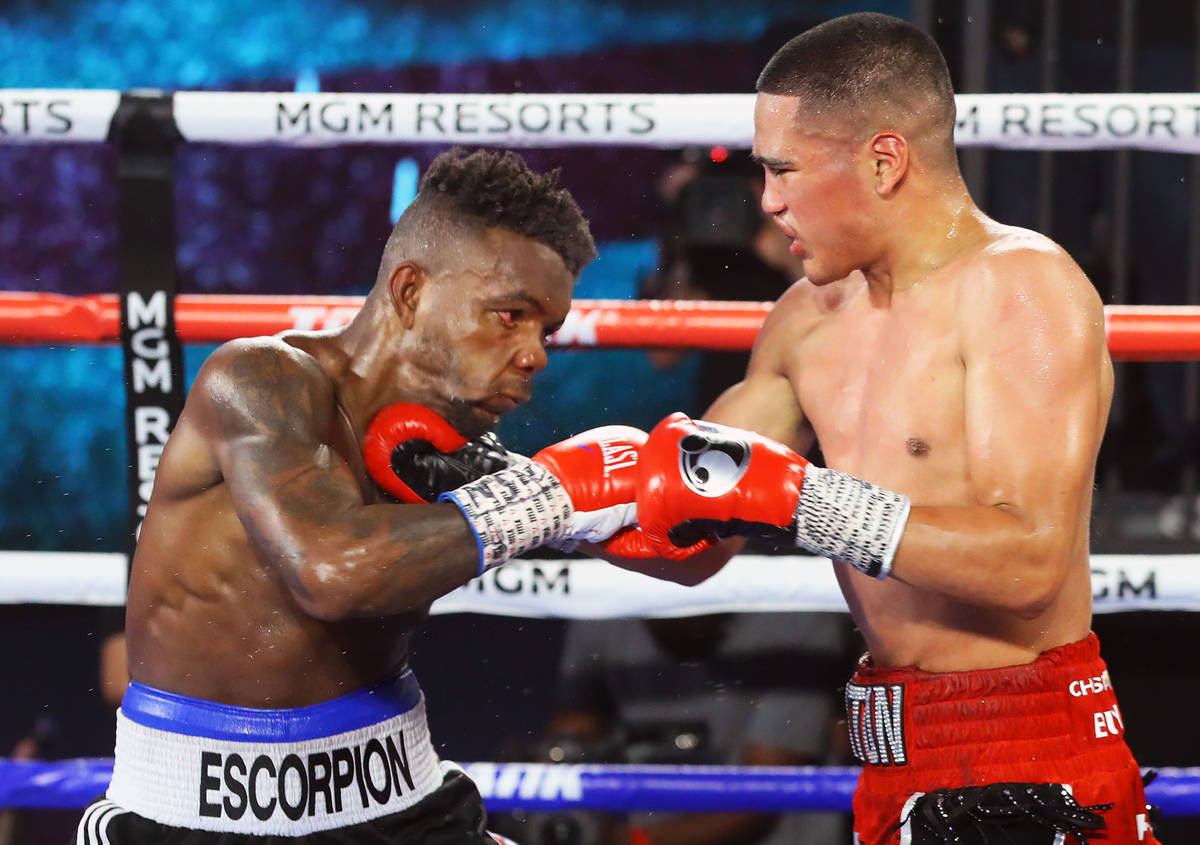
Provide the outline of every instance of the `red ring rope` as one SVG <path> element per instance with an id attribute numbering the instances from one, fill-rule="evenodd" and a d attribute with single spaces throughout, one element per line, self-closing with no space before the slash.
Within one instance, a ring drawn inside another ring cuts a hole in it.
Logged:
<path id="1" fill-rule="evenodd" d="M 576 300 L 566 324 L 553 340 L 557 346 L 602 347 L 653 347 L 749 349 L 770 307 L 770 303 L 675 301 Z M 244 336 L 272 334 L 289 329 L 331 328 L 346 323 L 362 304 L 363 297 L 231 295 L 180 295 L 176 301 L 176 327 L 184 342 L 218 342 Z M 105 342 L 119 339 L 118 302 L 115 294 L 74 297 L 53 294 L 0 292 L 0 343 L 16 344 Z M 1200 360 L 1200 306 L 1105 306 L 1105 320 L 1110 352 L 1116 360 L 1169 361 Z"/>

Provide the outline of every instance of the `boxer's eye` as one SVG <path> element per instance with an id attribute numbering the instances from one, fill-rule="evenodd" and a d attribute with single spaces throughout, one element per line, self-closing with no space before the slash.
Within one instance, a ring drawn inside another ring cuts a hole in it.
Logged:
<path id="1" fill-rule="evenodd" d="M 503 324 L 507 327 L 514 327 L 521 318 L 522 312 L 516 309 L 504 309 L 496 312 Z"/>

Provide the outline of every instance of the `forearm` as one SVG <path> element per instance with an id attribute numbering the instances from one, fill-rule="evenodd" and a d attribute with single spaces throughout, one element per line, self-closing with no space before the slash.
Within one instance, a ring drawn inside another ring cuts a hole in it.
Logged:
<path id="1" fill-rule="evenodd" d="M 1035 615 L 1055 593 L 1063 575 L 1068 554 L 1063 528 L 1040 527 L 1013 509 L 1000 506 L 975 505 L 969 506 L 912 507 L 892 565 L 891 576 L 914 587 L 966 603 L 1026 615 Z"/>
<path id="2" fill-rule="evenodd" d="M 476 539 L 457 508 L 451 505 L 407 505 L 383 504 L 359 507 L 293 537 L 293 548 L 282 553 L 281 567 L 295 598 L 311 615 L 329 619 L 389 615 L 419 608 L 465 583 L 478 572 Z"/>

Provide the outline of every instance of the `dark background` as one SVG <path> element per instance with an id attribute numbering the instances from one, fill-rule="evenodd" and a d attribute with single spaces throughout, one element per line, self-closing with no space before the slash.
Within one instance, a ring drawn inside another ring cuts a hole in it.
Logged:
<path id="1" fill-rule="evenodd" d="M 602 2 L 598 0 L 433 2 L 194 2 L 0 2 L 0 87 L 290 90 L 315 80 L 322 90 L 393 92 L 750 92 L 761 64 L 784 40 L 826 16 L 862 8 L 925 17 L 963 91 L 970 27 L 961 2 Z M 193 146 L 179 152 L 176 200 L 181 291 L 206 293 L 365 294 L 390 224 L 394 168 L 405 157 L 422 168 L 441 148 L 360 146 L 314 150 Z M 119 349 L 0 347 L 0 549 L 120 551 L 124 541 L 125 463 Z M 1194 300 L 1198 226 L 1193 157 L 1164 153 L 1055 152 L 1050 234 L 1068 248 L 1108 302 L 1180 304 Z M 1199 538 L 1194 364 L 1119 365 L 1118 406 L 1102 454 L 1093 541 L 1096 552 L 1196 551 Z M 0 289 L 86 294 L 117 289 L 116 156 L 108 146 L 0 146 Z M 563 622 L 460 615 L 433 618 L 416 640 L 414 663 L 430 702 L 434 737 L 446 757 L 492 759 L 507 740 L 536 732 L 548 710 Z M 97 641 L 118 622 L 110 610 L 14 605 L 0 610 L 6 692 L 0 699 L 0 754 L 39 726 L 46 756 L 109 755 L 112 721 L 96 694 Z M 1200 727 L 1173 703 L 1196 700 L 1200 679 L 1189 646 L 1200 630 L 1193 613 L 1138 613 L 1098 617 L 1095 622 L 1120 695 L 1130 744 L 1143 765 L 1200 764 Z M 577 296 L 630 298 L 658 262 L 663 213 L 652 183 L 680 152 L 598 147 L 525 151 L 535 167 L 557 166 L 591 220 L 602 257 L 583 275 Z M 499 433 L 512 448 L 526 452 L 587 427 L 617 420 L 646 428 L 687 400 L 698 362 L 691 355 L 668 371 L 654 369 L 640 351 L 556 352 L 531 404 L 510 416 Z M 1133 53 L 1123 74 L 1118 0 L 1061 0 L 1052 91 L 1196 91 L 1196 3 L 1137 2 Z M 1047 37 L 1041 2 L 996 2 L 987 22 L 986 91 L 1042 91 Z M 1005 223 L 1038 226 L 1039 153 L 989 151 L 976 192 L 983 209 Z M 186 350 L 189 377 L 212 348 L 194 345 Z M 1128 199 L 1118 197 L 1117 170 L 1130 168 Z M 1124 266 L 1111 246 L 1125 238 L 1132 259 Z"/>

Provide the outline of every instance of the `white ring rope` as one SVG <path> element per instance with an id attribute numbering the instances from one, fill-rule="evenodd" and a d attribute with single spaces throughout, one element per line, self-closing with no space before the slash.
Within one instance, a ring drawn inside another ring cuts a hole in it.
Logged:
<path id="1" fill-rule="evenodd" d="M 685 587 L 587 559 L 516 560 L 496 569 L 435 601 L 433 614 L 471 612 L 514 617 L 588 619 L 631 617 L 673 617 L 722 612 L 812 611 L 846 612 L 846 606 L 828 562 L 803 555 L 740 555 L 729 562 L 719 573 L 696 587 Z M 123 606 L 126 593 L 126 557 L 116 553 L 2 552 L 0 556 L 0 604 L 30 603 Z M 1094 610 L 1099 613 L 1141 610 L 1200 611 L 1200 555 L 1178 555 L 1096 555 L 1091 558 Z"/>
<path id="2" fill-rule="evenodd" d="M 186 141 L 235 144 L 275 143 L 294 146 L 330 146 L 351 143 L 463 144 L 517 146 L 624 145 L 668 148 L 695 145 L 750 148 L 754 94 L 366 94 L 350 93 L 178 92 L 174 97 L 175 119 Z M 1200 93 L 1042 94 L 958 94 L 958 124 L 954 138 L 959 145 L 1036 150 L 1067 150 L 1123 148 L 1200 153 Z M 103 142 L 121 95 L 116 91 L 29 89 L 0 89 L 0 143 L 59 142 Z"/>

